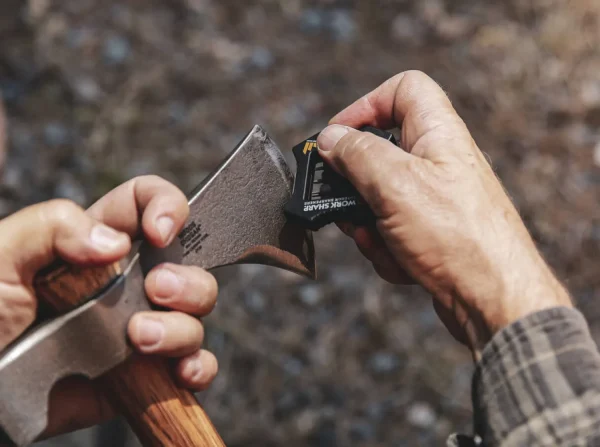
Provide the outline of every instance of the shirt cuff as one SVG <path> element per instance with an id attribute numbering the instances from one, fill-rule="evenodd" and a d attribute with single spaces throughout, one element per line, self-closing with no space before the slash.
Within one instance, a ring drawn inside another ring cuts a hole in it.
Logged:
<path id="1" fill-rule="evenodd" d="M 600 356 L 585 319 L 580 312 L 571 308 L 558 307 L 548 309 L 529 315 L 498 332 L 486 346 L 478 363 L 473 378 L 474 432 L 482 438 L 484 445 L 533 445 L 528 442 L 553 430 L 550 424 L 565 416 L 563 407 L 569 402 L 577 401 L 590 389 L 600 390 Z"/>

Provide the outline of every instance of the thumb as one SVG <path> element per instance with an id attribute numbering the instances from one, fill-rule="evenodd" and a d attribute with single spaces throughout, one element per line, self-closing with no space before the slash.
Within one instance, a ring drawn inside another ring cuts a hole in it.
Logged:
<path id="1" fill-rule="evenodd" d="M 28 207 L 0 221 L 0 320 L 2 327 L 0 333 L 0 350 L 13 340 L 34 320 L 37 305 L 31 284 L 37 271 L 54 260 L 56 256 L 75 264 L 99 265 L 114 262 L 127 254 L 131 245 L 128 235 L 116 231 L 96 221 L 86 214 L 84 210 L 73 203 L 65 200 L 53 200 Z"/>
<path id="2" fill-rule="evenodd" d="M 3 255 L 0 259 L 0 281 L 6 280 L 3 273 L 15 271 L 23 282 L 29 282 L 39 269 L 53 261 L 57 256 L 68 262 L 81 265 L 101 265 L 116 261 L 127 254 L 131 246 L 129 235 L 117 231 L 93 219 L 80 207 L 73 202 L 61 199 L 57 199 L 30 206 L 0 221 L 0 249 Z"/>
<path id="3" fill-rule="evenodd" d="M 331 125 L 322 131 L 317 140 L 319 152 L 322 158 L 338 172 L 349 180 L 377 215 L 382 215 L 381 195 L 389 186 L 390 180 L 398 177 L 398 171 L 409 161 L 415 157 L 388 141 L 369 132 L 362 132 L 343 125 Z"/>

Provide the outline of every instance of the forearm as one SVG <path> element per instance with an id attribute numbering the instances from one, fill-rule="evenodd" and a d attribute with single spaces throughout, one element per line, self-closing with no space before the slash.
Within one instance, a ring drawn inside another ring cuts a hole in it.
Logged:
<path id="1" fill-rule="evenodd" d="M 473 400 L 475 420 L 475 433 L 483 439 L 484 445 L 501 446 L 523 445 L 534 446 L 554 446 L 593 445 L 600 444 L 600 355 L 583 316 L 575 309 L 556 307 L 531 314 L 498 332 L 484 349 L 473 379 Z"/>

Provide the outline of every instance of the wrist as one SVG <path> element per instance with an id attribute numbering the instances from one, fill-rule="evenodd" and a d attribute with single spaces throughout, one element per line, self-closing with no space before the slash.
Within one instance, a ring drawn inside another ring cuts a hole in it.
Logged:
<path id="1" fill-rule="evenodd" d="M 471 316 L 471 329 L 466 331 L 474 357 L 478 359 L 482 350 L 496 333 L 516 322 L 530 315 L 547 309 L 559 307 L 574 307 L 568 292 L 544 263 L 537 275 L 530 273 L 524 281 L 514 281 L 511 287 L 507 287 L 511 292 L 503 295 L 500 299 L 496 300 L 494 306 L 486 306 Z"/>
<path id="2" fill-rule="evenodd" d="M 493 315 L 486 316 L 486 321 L 494 333 L 515 322 L 529 315 L 549 308 L 558 307 L 574 307 L 569 293 L 553 274 L 548 266 L 542 261 L 543 265 L 540 266 L 537 274 L 530 273 L 522 281 L 518 281 L 511 294 L 500 301 L 501 305 L 501 309 Z"/>
<path id="3" fill-rule="evenodd" d="M 463 316 L 457 320 L 462 322 L 464 333 L 475 360 L 479 359 L 480 353 L 496 333 L 527 316 L 547 309 L 559 307 L 574 307 L 568 292 L 540 257 L 540 262 L 535 269 L 512 269 L 512 276 L 501 282 L 488 282 L 487 293 L 476 298 L 470 294 L 455 296 L 453 301 L 458 308 L 454 311 Z"/>

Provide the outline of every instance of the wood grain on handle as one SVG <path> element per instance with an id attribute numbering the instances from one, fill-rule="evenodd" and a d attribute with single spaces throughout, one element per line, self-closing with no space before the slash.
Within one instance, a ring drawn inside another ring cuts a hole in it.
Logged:
<path id="1" fill-rule="evenodd" d="M 36 277 L 34 283 L 36 294 L 39 300 L 51 308 L 57 314 L 65 313 L 83 304 L 110 283 L 115 277 L 121 273 L 121 265 L 117 262 L 108 266 L 83 268 L 58 262 L 41 271 Z"/>
<path id="2" fill-rule="evenodd" d="M 162 358 L 133 354 L 129 360 L 113 369 L 97 380 L 116 411 L 124 415 L 143 445 L 149 447 L 225 447 L 223 442 L 212 423 L 191 392 L 177 385 L 172 378 L 167 360 Z M 107 267 L 80 268 L 64 264 L 44 270 L 35 278 L 34 285 L 38 299 L 54 309 L 58 313 L 64 313 L 84 303 L 104 287 L 121 272 L 118 263 Z"/>

